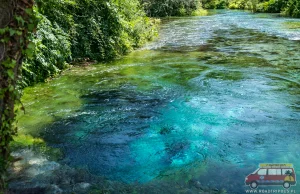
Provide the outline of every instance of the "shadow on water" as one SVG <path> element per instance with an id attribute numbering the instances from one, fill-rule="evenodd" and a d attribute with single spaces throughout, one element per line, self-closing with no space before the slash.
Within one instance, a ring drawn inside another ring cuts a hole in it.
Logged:
<path id="1" fill-rule="evenodd" d="M 157 98 L 158 95 L 156 91 L 137 93 L 131 86 L 125 86 L 119 90 L 97 91 L 81 96 L 84 102 L 83 108 L 79 110 L 76 116 L 56 121 L 53 125 L 48 126 L 42 136 L 50 145 L 61 148 L 64 152 L 66 159 L 61 162 L 73 166 L 77 166 L 86 167 L 93 172 L 100 175 L 104 175 L 109 178 L 122 180 L 126 182 L 134 182 L 137 177 L 131 177 L 135 167 L 135 159 L 130 157 L 131 153 L 129 146 L 130 142 L 134 141 L 144 134 L 149 127 L 152 120 L 155 120 L 158 115 L 157 108 L 166 103 L 166 99 Z"/>

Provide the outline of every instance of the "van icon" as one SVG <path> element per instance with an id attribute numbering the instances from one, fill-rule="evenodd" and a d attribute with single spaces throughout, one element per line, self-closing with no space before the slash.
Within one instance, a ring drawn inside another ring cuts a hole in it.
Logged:
<path id="1" fill-rule="evenodd" d="M 296 178 L 295 171 L 293 167 L 293 164 L 273 164 L 269 163 L 271 164 L 260 164 L 258 169 L 256 170 L 245 178 L 245 184 L 250 186 L 251 189 L 255 189 L 260 185 L 280 185 L 284 187 L 286 189 L 290 188 L 291 185 L 296 185 Z"/>

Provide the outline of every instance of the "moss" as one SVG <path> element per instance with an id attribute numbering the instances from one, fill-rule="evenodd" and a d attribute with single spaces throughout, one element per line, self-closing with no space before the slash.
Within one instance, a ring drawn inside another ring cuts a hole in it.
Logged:
<path id="1" fill-rule="evenodd" d="M 162 77 L 163 80 L 166 81 L 173 83 L 180 84 L 178 85 L 186 86 L 187 82 L 192 79 L 202 74 L 200 73 L 208 69 L 208 67 L 192 64 L 171 64 L 173 65 L 169 65 L 173 68 L 173 72 L 167 74 Z"/>
<path id="2" fill-rule="evenodd" d="M 160 78 L 164 81 L 166 81 L 172 83 L 178 84 L 179 85 L 186 86 L 188 81 L 191 80 L 191 79 L 199 76 L 202 70 L 198 71 L 188 70 L 190 71 L 183 71 L 177 72 L 166 74 Z"/>
<path id="3" fill-rule="evenodd" d="M 32 135 L 18 134 L 20 135 L 16 136 L 13 137 L 14 141 L 11 142 L 11 149 L 13 150 L 17 150 L 26 148 L 30 148 L 34 150 L 33 151 L 44 154 L 45 155 L 51 160 L 58 160 L 62 158 L 63 154 L 61 150 L 57 148 L 54 148 L 47 146 L 44 140 L 40 138 L 36 138 L 31 136 Z"/>
<path id="4" fill-rule="evenodd" d="M 216 49 L 215 49 L 213 44 L 205 44 L 200 46 L 199 45 L 198 51 L 204 52 L 211 51 L 216 51 Z"/>
<path id="5" fill-rule="evenodd" d="M 220 57 L 226 57 L 226 55 L 220 52 L 202 52 L 198 54 L 198 60 L 205 60 L 216 59 Z"/>
<path id="6" fill-rule="evenodd" d="M 173 168 L 167 169 L 161 172 L 159 176 L 158 176 L 161 181 L 168 181 L 179 182 L 182 184 L 188 184 L 192 179 L 196 177 L 201 176 L 201 174 L 205 174 L 207 171 L 207 169 L 203 163 L 204 162 L 198 161 L 196 161 L 189 164 L 188 163 L 184 169 Z"/>
<path id="7" fill-rule="evenodd" d="M 273 14 L 269 13 L 258 13 L 254 15 L 254 17 L 259 18 L 275 18 L 281 15 L 277 13 L 271 13 Z"/>
<path id="8" fill-rule="evenodd" d="M 272 66 L 266 59 L 258 57 L 241 55 L 219 55 L 215 56 L 211 56 L 210 58 L 206 58 L 208 64 L 214 64 L 233 65 L 234 65 L 242 67 L 259 66 L 263 67 L 264 66 Z"/>
<path id="9" fill-rule="evenodd" d="M 218 49 L 227 46 L 236 47 L 241 46 L 239 47 L 243 48 L 251 42 L 252 46 L 253 44 L 272 43 L 273 43 L 281 38 L 274 36 L 263 33 L 256 30 L 250 29 L 236 28 L 232 28 L 234 29 L 226 30 L 222 29 L 215 32 L 215 37 L 207 42 L 210 44 L 214 45 L 218 45 Z"/>
<path id="10" fill-rule="evenodd" d="M 284 28 L 295 29 L 299 29 L 300 27 L 300 22 L 298 21 L 288 21 L 283 23 Z"/>
<path id="11" fill-rule="evenodd" d="M 206 75 L 207 78 L 209 78 L 225 80 L 237 81 L 243 79 L 243 77 L 244 77 L 242 73 L 238 71 L 213 71 L 215 72 L 211 72 Z"/>
<path id="12" fill-rule="evenodd" d="M 18 134 L 20 135 L 16 136 L 13 138 L 14 140 L 11 144 L 12 149 L 23 148 L 32 146 L 37 145 L 45 144 L 44 140 L 40 138 L 35 138 L 29 135 L 22 134 Z"/>
<path id="13" fill-rule="evenodd" d="M 300 84 L 296 82 L 287 82 L 286 86 L 289 92 L 293 95 L 300 95 Z"/>

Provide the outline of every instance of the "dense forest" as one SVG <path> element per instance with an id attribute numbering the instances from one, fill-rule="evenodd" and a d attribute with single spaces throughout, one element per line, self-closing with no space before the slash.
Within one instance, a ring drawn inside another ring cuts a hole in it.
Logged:
<path id="1" fill-rule="evenodd" d="M 88 0 L 62 1 L 50 0 L 50 1 L 36 0 L 37 8 L 36 12 L 39 19 L 39 23 L 37 27 L 37 32 L 32 41 L 35 47 L 34 52 L 31 56 L 24 60 L 23 71 L 24 78 L 22 82 L 26 85 L 36 82 L 43 81 L 47 78 L 56 74 L 61 70 L 67 67 L 67 63 L 80 60 L 96 60 L 100 61 L 109 60 L 124 54 L 141 45 L 152 38 L 156 33 L 155 26 L 157 21 L 147 18 L 138 1 L 138 0 L 106 1 Z"/>
<path id="2" fill-rule="evenodd" d="M 258 12 L 264 12 L 281 13 L 286 16 L 300 17 L 300 0 L 294 0 L 201 0 L 171 0 L 167 1 L 161 0 L 107 0 L 103 1 L 91 0 L 66 0 L 60 1 L 52 0 L 48 1 L 42 0 L 36 0 L 37 7 L 35 11 L 39 20 L 36 34 L 32 39 L 34 46 L 34 52 L 29 54 L 23 64 L 23 87 L 34 83 L 42 81 L 58 73 L 63 69 L 67 67 L 69 62 L 87 60 L 95 60 L 102 61 L 109 60 L 127 53 L 143 44 L 147 41 L 152 39 L 157 33 L 157 28 L 158 20 L 148 18 L 151 17 L 180 16 L 197 15 L 201 15 L 203 9 L 246 9 Z"/>
<path id="3" fill-rule="evenodd" d="M 34 52 L 28 55 L 23 64 L 23 86 L 31 85 L 34 83 L 42 81 L 58 73 L 67 67 L 69 62 L 87 60 L 95 60 L 102 61 L 109 60 L 127 53 L 143 44 L 147 41 L 152 39 L 157 33 L 157 28 L 158 20 L 148 18 L 151 17 L 181 16 L 196 15 L 200 15 L 203 8 L 208 9 L 245 9 L 252 10 L 256 12 L 264 12 L 281 13 L 287 16 L 300 17 L 300 2 L 297 0 L 272 0 L 266 1 L 250 0 L 190 0 L 186 1 L 180 0 L 165 1 L 157 0 L 120 0 L 108 0 L 104 1 L 90 0 L 81 1 L 77 0 L 51 1 L 37 0 L 36 14 L 39 20 L 36 34 L 32 39 L 34 48 Z"/>
<path id="4" fill-rule="evenodd" d="M 72 64 L 78 64 L 82 62 L 109 61 L 128 53 L 133 50 L 138 48 L 155 37 L 158 33 L 158 29 L 160 21 L 158 18 L 172 16 L 193 16 L 202 15 L 205 9 L 242 9 L 257 12 L 279 13 L 283 16 L 292 17 L 300 17 L 300 0 L 100 0 L 40 0 L 30 1 L 22 0 L 18 8 L 12 8 L 14 17 L 10 17 L 6 22 L 0 17 L 4 22 L 0 23 L 0 58 L 1 66 L 0 71 L 1 75 L 0 80 L 0 127 L 0 153 L 8 159 L 8 145 L 17 130 L 10 130 L 13 125 L 15 114 L 13 105 L 15 101 L 19 101 L 20 95 L 14 90 L 42 82 L 58 74 Z M 8 0 L 2 0 L 0 8 L 9 10 L 2 6 L 7 4 Z M 4 158 L 0 159 L 0 165 L 4 166 Z M 9 51 L 5 48 L 14 48 Z M 4 140 L 5 135 L 9 138 Z M 23 7 L 27 9 L 19 9 Z"/>
<path id="5" fill-rule="evenodd" d="M 244 9 L 251 10 L 255 12 L 260 12 L 277 13 L 281 13 L 282 15 L 294 17 L 300 17 L 300 1 L 298 0 L 204 0 L 202 1 L 205 9 L 222 9 L 226 8 L 233 9 Z"/>

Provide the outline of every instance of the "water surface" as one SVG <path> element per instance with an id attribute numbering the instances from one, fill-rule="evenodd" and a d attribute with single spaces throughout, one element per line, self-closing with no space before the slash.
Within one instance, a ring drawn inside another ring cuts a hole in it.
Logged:
<path id="1" fill-rule="evenodd" d="M 219 189 L 225 188 L 228 193 L 244 193 L 248 187 L 244 185 L 245 176 L 257 169 L 259 163 L 293 163 L 300 177 L 300 66 L 300 29 L 287 29 L 284 23 L 299 20 L 279 17 L 269 14 L 254 14 L 237 11 L 221 11 L 214 15 L 198 17 L 174 18 L 164 22 L 157 40 L 123 58 L 110 63 L 81 67 L 74 67 L 48 83 L 25 89 L 23 100 L 27 113 L 20 117 L 19 125 L 21 132 L 45 139 L 48 145 L 63 150 L 64 156 L 60 163 L 75 167 L 85 168 L 94 174 L 126 183 L 144 183 L 168 180 L 187 183 L 192 180 Z M 300 190 L 299 186 L 294 188 Z"/>

